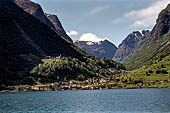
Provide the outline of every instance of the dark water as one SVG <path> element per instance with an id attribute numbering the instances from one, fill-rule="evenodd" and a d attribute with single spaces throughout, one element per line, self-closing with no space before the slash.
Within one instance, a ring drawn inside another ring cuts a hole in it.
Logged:
<path id="1" fill-rule="evenodd" d="M 66 91 L 58 92 L 60 91 L 52 92 L 33 92 L 11 93 L 0 93 L 0 113 L 165 113 L 169 112 L 170 113 L 170 89 L 130 89 L 128 90 L 101 90 L 89 91 L 91 90 L 85 91 Z"/>

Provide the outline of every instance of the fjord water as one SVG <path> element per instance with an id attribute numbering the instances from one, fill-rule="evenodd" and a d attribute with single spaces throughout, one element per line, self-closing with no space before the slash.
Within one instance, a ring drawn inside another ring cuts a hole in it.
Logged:
<path id="1" fill-rule="evenodd" d="M 43 92 L 30 92 L 8 93 L 0 93 L 0 113 L 165 113 L 170 112 L 170 89 L 121 89 L 116 90 L 96 90 L 90 91 L 92 90 L 80 91 L 55 91 Z"/>

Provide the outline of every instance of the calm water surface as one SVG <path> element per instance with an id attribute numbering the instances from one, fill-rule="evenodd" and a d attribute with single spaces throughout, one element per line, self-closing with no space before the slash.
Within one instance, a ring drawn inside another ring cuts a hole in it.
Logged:
<path id="1" fill-rule="evenodd" d="M 0 113 L 170 113 L 170 89 L 131 89 L 127 90 L 123 89 L 125 90 L 101 90 L 89 91 L 91 90 L 83 91 L 69 91 L 41 92 L 31 92 L 11 93 L 0 93 Z"/>

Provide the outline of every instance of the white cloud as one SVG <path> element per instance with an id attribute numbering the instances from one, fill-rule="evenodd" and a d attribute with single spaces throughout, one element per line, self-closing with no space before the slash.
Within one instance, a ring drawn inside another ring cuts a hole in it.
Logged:
<path id="1" fill-rule="evenodd" d="M 66 32 L 67 35 L 70 36 L 74 36 L 80 34 L 76 31 L 72 30 L 70 32 Z"/>
<path id="2" fill-rule="evenodd" d="M 132 20 L 133 21 L 133 25 L 132 23 L 131 27 L 146 27 L 153 26 L 156 22 L 156 18 L 157 20 L 158 15 L 162 9 L 163 10 L 170 2 L 170 0 L 158 0 L 152 4 L 148 7 L 144 9 L 131 11 L 127 13 L 124 15 L 124 19 L 128 19 L 127 18 Z"/>
<path id="3" fill-rule="evenodd" d="M 106 9 L 110 8 L 110 6 L 108 5 L 103 5 L 105 6 L 101 6 L 93 8 L 92 10 L 88 12 L 89 13 L 85 15 L 87 16 L 91 16 L 101 12 L 105 10 Z"/>
<path id="4" fill-rule="evenodd" d="M 134 28 L 147 27 L 152 27 L 154 24 L 155 26 L 156 20 L 158 17 L 158 15 L 160 12 L 161 11 L 170 3 L 170 0 L 156 0 L 156 1 L 152 3 L 149 7 L 138 10 L 135 10 L 128 12 L 121 17 L 122 18 L 117 18 L 113 20 L 112 19 L 112 24 L 119 24 L 127 21 L 127 20 L 131 22 L 133 23 L 129 26 Z"/>
<path id="5" fill-rule="evenodd" d="M 80 36 L 80 41 L 87 41 L 98 42 L 102 41 L 107 40 L 113 43 L 111 40 L 106 37 L 102 38 L 97 36 L 96 34 L 90 33 L 85 33 Z"/>
<path id="6" fill-rule="evenodd" d="M 97 36 L 95 35 L 97 34 L 89 33 L 84 33 L 86 34 L 82 34 L 80 37 L 80 40 L 83 41 L 88 41 L 97 42 L 102 41 L 102 38 L 101 38 Z"/>

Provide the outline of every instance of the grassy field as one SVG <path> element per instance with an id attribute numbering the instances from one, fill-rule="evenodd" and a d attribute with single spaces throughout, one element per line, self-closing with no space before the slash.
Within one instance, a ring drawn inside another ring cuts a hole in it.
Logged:
<path id="1" fill-rule="evenodd" d="M 157 57 L 155 58 L 147 64 L 146 64 L 140 68 L 137 69 L 132 71 L 129 71 L 124 78 L 127 79 L 128 82 L 129 78 L 131 82 L 141 81 L 144 82 L 150 82 L 167 81 L 169 79 L 170 75 L 170 50 L 166 50 L 166 51 Z M 169 85 L 168 83 L 167 85 Z"/>

